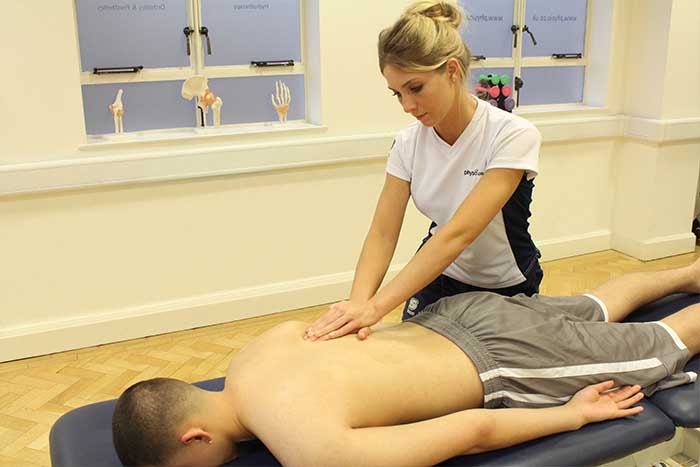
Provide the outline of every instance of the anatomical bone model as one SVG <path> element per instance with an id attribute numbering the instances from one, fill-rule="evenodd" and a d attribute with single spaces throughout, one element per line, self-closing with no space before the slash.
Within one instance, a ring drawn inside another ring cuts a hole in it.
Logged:
<path id="1" fill-rule="evenodd" d="M 109 110 L 112 114 L 114 118 L 115 132 L 117 134 L 123 133 L 123 124 L 124 106 L 122 100 L 123 90 L 119 89 L 117 94 L 113 103 L 108 106 Z"/>
<path id="2" fill-rule="evenodd" d="M 187 79 L 183 84 L 181 93 L 184 99 L 190 100 L 197 96 L 197 105 L 200 110 L 200 114 L 199 118 L 201 126 L 207 126 L 206 117 L 209 106 L 213 111 L 214 126 L 218 127 L 221 123 L 221 109 L 223 105 L 222 99 L 215 95 L 208 87 L 208 79 L 203 76 L 197 75 Z"/>
<path id="3" fill-rule="evenodd" d="M 272 102 L 274 107 L 277 112 L 280 122 L 287 122 L 287 115 L 289 108 L 291 100 L 291 94 L 286 84 L 278 80 L 276 83 L 276 96 L 271 94 Z"/>

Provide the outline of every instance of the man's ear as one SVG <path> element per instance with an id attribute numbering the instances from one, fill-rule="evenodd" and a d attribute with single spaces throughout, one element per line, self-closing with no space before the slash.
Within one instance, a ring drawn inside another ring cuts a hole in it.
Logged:
<path id="1" fill-rule="evenodd" d="M 200 428 L 196 428 L 192 427 L 187 430 L 180 438 L 180 442 L 186 445 L 191 444 L 197 442 L 202 442 L 206 444 L 211 444 L 212 440 L 211 434 L 204 430 Z"/>

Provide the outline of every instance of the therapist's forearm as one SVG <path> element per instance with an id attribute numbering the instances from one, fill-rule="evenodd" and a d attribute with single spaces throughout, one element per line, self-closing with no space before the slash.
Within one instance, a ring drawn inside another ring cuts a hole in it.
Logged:
<path id="1" fill-rule="evenodd" d="M 429 284 L 447 268 L 471 242 L 471 238 L 466 235 L 451 235 L 445 231 L 438 231 L 416 254 L 399 273 L 396 277 L 377 293 L 371 300 L 378 313 L 382 316 L 386 315 L 417 292 Z"/>
<path id="2" fill-rule="evenodd" d="M 350 300 L 360 303 L 366 302 L 375 294 L 384 278 L 395 250 L 397 242 L 397 238 L 392 238 L 384 236 L 378 232 L 370 231 L 365 241 L 357 264 L 350 295 Z"/>

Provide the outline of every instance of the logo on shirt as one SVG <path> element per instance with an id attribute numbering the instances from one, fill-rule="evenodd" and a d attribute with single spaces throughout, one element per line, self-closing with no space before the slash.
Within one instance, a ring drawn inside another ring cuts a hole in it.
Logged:
<path id="1" fill-rule="evenodd" d="M 477 169 L 473 169 L 475 170 L 464 170 L 464 176 L 483 176 L 484 174 L 484 172 Z"/>
<path id="2" fill-rule="evenodd" d="M 408 305 L 407 310 L 410 315 L 414 315 L 415 310 L 417 309 L 419 305 L 419 301 L 416 297 L 412 297 L 409 301 Z"/>

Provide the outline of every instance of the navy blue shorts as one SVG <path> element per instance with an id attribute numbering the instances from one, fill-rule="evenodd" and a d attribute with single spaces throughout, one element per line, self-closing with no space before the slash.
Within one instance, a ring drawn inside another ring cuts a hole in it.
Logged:
<path id="1" fill-rule="evenodd" d="M 543 277 L 543 273 L 538 260 L 541 255 L 535 247 L 535 253 L 523 274 L 527 278 L 524 282 L 509 287 L 492 289 L 480 287 L 464 283 L 444 275 L 439 276 L 422 290 L 417 293 L 406 302 L 402 316 L 402 321 L 412 318 L 422 311 L 425 307 L 435 302 L 441 298 L 467 292 L 480 291 L 492 292 L 506 296 L 513 296 L 522 293 L 531 296 L 539 292 L 539 287 Z M 419 250 L 431 236 L 429 234 L 420 245 Z"/>

